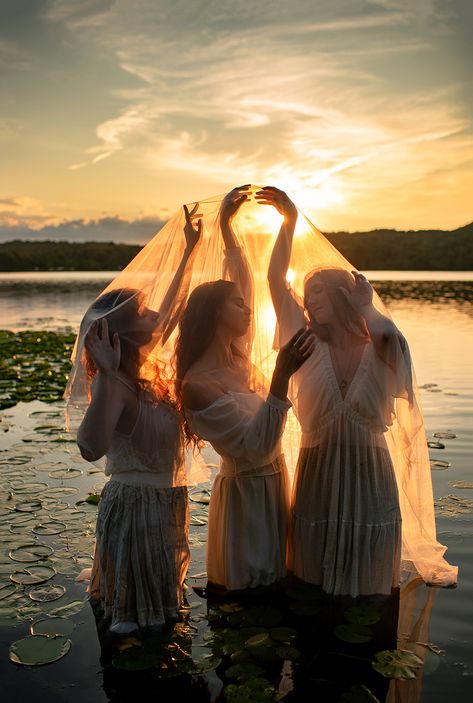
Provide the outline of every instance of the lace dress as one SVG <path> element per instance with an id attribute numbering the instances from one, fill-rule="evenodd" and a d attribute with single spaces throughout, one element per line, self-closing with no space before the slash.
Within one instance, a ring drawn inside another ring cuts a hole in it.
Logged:
<path id="1" fill-rule="evenodd" d="M 396 478 L 385 434 L 393 420 L 394 397 L 403 393 L 410 381 L 408 368 L 402 366 L 402 352 L 398 354 L 396 372 L 379 357 L 371 340 L 365 345 L 359 365 L 344 398 L 340 390 L 332 363 L 329 344 L 319 339 L 313 354 L 294 376 L 290 394 L 303 433 L 292 493 L 287 568 L 304 581 L 320 585 L 328 594 L 353 596 L 373 594 L 389 594 L 392 588 L 399 585 L 401 556 L 401 516 Z M 303 312 L 288 290 L 280 321 L 281 343 L 303 325 Z"/>
<path id="2" fill-rule="evenodd" d="M 276 582 L 285 576 L 286 545 L 290 487 L 288 475 L 281 449 L 280 441 L 290 403 L 269 395 L 265 401 L 258 393 L 228 391 L 208 407 L 199 411 L 186 410 L 186 417 L 193 431 L 210 442 L 221 458 L 220 470 L 214 481 L 209 511 L 207 554 L 207 571 L 209 582 L 230 591 L 251 588 Z"/>
<path id="3" fill-rule="evenodd" d="M 102 491 L 96 527 L 96 545 L 91 577 L 90 591 L 91 601 L 102 610 L 103 622 L 114 632 L 125 633 L 137 628 L 151 631 L 160 629 L 167 619 L 175 619 L 182 600 L 182 589 L 190 558 L 188 539 L 189 515 L 181 428 L 175 411 L 165 403 L 151 402 L 146 392 L 140 392 L 137 418 L 132 432 L 128 436 L 115 430 L 111 446 L 106 456 L 106 474 L 112 476 Z"/>

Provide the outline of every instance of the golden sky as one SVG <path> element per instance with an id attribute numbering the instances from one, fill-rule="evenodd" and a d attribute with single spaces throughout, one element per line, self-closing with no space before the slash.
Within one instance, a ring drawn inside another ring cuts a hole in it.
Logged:
<path id="1" fill-rule="evenodd" d="M 165 218 L 183 203 L 217 194 L 242 183 L 271 184 L 284 188 L 320 229 L 353 231 L 378 227 L 452 229 L 473 220 L 472 42 L 469 34 L 473 12 L 470 0 L 260 0 L 254 3 L 235 0 L 2 0 L 0 12 L 1 113 L 0 232 L 37 230 L 66 221 L 79 229 L 90 219 L 105 218 L 134 220 Z"/>

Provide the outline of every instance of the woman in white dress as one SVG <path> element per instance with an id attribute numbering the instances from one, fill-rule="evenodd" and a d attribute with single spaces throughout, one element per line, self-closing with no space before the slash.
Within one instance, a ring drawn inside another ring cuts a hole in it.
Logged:
<path id="1" fill-rule="evenodd" d="M 133 289 L 115 289 L 100 296 L 90 308 L 81 327 L 86 353 L 80 356 L 85 358 L 92 384 L 90 402 L 77 434 L 77 441 L 83 457 L 90 462 L 106 456 L 106 474 L 112 476 L 101 494 L 96 529 L 96 544 L 90 587 L 91 602 L 99 616 L 100 628 L 122 636 L 138 630 L 145 634 L 161 629 L 168 620 L 176 619 L 183 596 L 183 586 L 190 558 L 188 539 L 189 514 L 184 461 L 184 440 L 181 419 L 171 399 L 165 380 L 156 369 L 153 380 L 144 380 L 142 371 L 150 345 L 154 347 L 158 338 L 172 331 L 165 321 L 176 317 L 170 314 L 182 286 L 200 236 L 201 225 L 194 226 L 192 220 L 195 213 L 186 211 L 186 251 L 158 313 L 146 307 L 143 294 Z"/>
<path id="2" fill-rule="evenodd" d="M 285 576 L 287 517 L 289 505 L 289 481 L 280 442 L 290 404 L 287 399 L 288 380 L 312 352 L 313 335 L 300 329 L 279 353 L 267 396 L 252 376 L 249 358 L 252 338 L 251 327 L 252 294 L 251 275 L 230 223 L 246 197 L 246 186 L 230 192 L 223 201 L 220 213 L 220 225 L 226 248 L 224 274 L 230 279 L 201 284 L 192 293 L 179 325 L 180 330 L 176 346 L 177 395 L 181 400 L 186 419 L 187 436 L 208 440 L 221 457 L 220 471 L 214 481 L 209 509 L 207 556 L 208 589 L 235 591 L 273 584 Z"/>
<path id="3" fill-rule="evenodd" d="M 292 493 L 288 553 L 288 569 L 300 579 L 321 586 L 326 593 L 352 596 L 389 593 L 399 585 L 401 558 L 401 516 L 397 483 L 385 436 L 386 431 L 393 421 L 395 397 L 412 398 L 409 351 L 406 342 L 392 321 L 376 310 L 372 304 L 373 288 L 361 274 L 331 267 L 315 269 L 306 276 L 304 283 L 304 301 L 299 301 L 286 282 L 297 215 L 297 208 L 281 190 L 267 186 L 256 196 L 261 204 L 274 205 L 285 218 L 274 247 L 268 271 L 270 290 L 278 321 L 281 343 L 303 325 L 308 323 L 317 340 L 311 357 L 295 375 L 292 399 L 302 430 L 302 439 Z"/>

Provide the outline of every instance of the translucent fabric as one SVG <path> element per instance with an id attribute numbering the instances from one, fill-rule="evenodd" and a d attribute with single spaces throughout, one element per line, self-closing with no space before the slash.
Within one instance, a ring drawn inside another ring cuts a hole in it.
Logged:
<path id="1" fill-rule="evenodd" d="M 377 430 L 372 436 L 384 436 L 396 477 L 402 521 L 402 551 L 403 567 L 414 569 L 429 583 L 446 586 L 455 583 L 458 570 L 446 562 L 443 556 L 446 549 L 436 540 L 432 486 L 424 425 L 409 350 L 400 334 L 390 349 L 390 356 L 385 363 L 382 392 L 375 389 Z M 282 219 L 273 208 L 257 204 L 252 197 L 240 209 L 232 223 L 254 279 L 254 337 L 251 348 L 251 361 L 262 378 L 270 379 L 277 355 L 274 346 L 276 319 L 267 282 L 269 260 Z M 183 236 L 184 212 L 180 209 L 127 267 L 121 272 L 106 290 L 139 289 L 146 305 L 153 309 L 159 309 L 181 260 L 185 245 Z M 146 368 L 152 368 L 157 359 L 168 364 L 171 360 L 174 340 L 173 323 L 185 301 L 186 293 L 201 283 L 221 278 L 224 259 L 223 239 L 219 230 L 218 215 L 223 195 L 199 202 L 203 226 L 202 241 L 187 272 L 181 288 L 159 334 L 146 349 Z M 349 272 L 354 268 L 303 215 L 299 213 L 288 274 L 288 292 L 287 303 L 291 309 L 287 317 L 291 325 L 296 321 L 298 325 L 306 323 L 302 304 L 304 280 L 307 273 L 317 267 L 339 267 Z M 298 459 L 301 436 L 299 425 L 294 415 L 289 413 L 283 443 L 289 471 L 293 473 Z M 296 378 L 291 397 L 304 433 L 318 432 L 317 427 L 309 422 L 310 413 L 300 412 L 300 386 Z M 76 361 L 69 386 L 69 392 L 76 382 L 81 389 L 79 364 L 81 349 L 80 336 L 76 348 Z M 376 293 L 373 301 L 377 310 L 390 317 Z M 276 330 L 276 346 L 282 341 L 281 330 Z M 259 188 L 253 186 L 249 191 L 251 197 Z"/>

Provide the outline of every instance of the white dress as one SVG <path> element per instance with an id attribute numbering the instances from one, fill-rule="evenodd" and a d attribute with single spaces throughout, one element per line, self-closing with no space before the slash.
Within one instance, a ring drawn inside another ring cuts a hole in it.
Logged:
<path id="1" fill-rule="evenodd" d="M 395 371 L 378 356 L 371 340 L 365 345 L 359 365 L 344 398 L 340 391 L 331 358 L 329 344 L 319 339 L 312 355 L 292 378 L 290 395 L 303 433 L 292 493 L 288 553 L 288 569 L 305 581 L 320 585 L 328 594 L 353 596 L 373 594 L 389 594 L 392 588 L 399 585 L 401 552 L 401 517 L 397 483 L 385 435 L 393 420 L 394 397 L 409 383 L 401 367 Z M 303 325 L 304 314 L 288 291 L 283 305 L 281 319 L 281 343 Z"/>
<path id="2" fill-rule="evenodd" d="M 209 582 L 229 591 L 251 588 L 276 582 L 285 576 L 287 530 L 290 490 L 290 483 L 281 447 L 281 439 L 290 403 L 269 395 L 266 399 L 255 392 L 236 392 L 229 390 L 207 408 L 197 411 L 185 409 L 186 418 L 193 432 L 210 442 L 221 458 L 220 470 L 214 481 L 210 503 L 207 551 L 207 573 Z M 251 308 L 253 304 L 253 287 L 251 273 L 240 247 L 226 249 L 223 276 L 237 284 L 246 304 Z M 251 326 L 246 336 L 233 340 L 244 356 L 250 357 L 253 331 Z"/>
<path id="3" fill-rule="evenodd" d="M 174 619 L 182 602 L 182 589 L 190 558 L 188 539 L 189 515 L 185 477 L 182 432 L 177 413 L 168 404 L 153 402 L 145 391 L 139 393 L 138 414 L 133 430 L 128 436 L 115 430 L 110 448 L 106 456 L 106 474 L 112 476 L 102 491 L 96 527 L 96 546 L 90 586 L 90 599 L 102 609 L 103 623 L 115 631 L 123 633 L 137 626 L 145 630 L 159 630 L 167 619 Z"/>
<path id="4" fill-rule="evenodd" d="M 269 395 L 266 401 L 256 393 L 243 393 L 228 391 L 204 410 L 194 411 L 186 409 L 186 416 L 192 431 L 210 442 L 221 458 L 220 470 L 214 481 L 210 503 L 207 551 L 207 572 L 209 582 L 230 591 L 251 588 L 276 582 L 285 576 L 287 525 L 290 491 L 289 479 L 281 449 L 280 441 L 290 403 Z"/>

